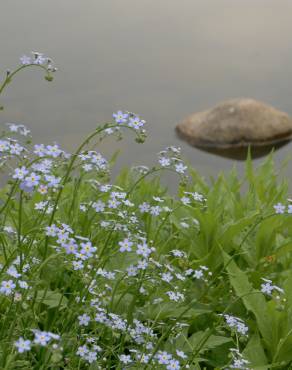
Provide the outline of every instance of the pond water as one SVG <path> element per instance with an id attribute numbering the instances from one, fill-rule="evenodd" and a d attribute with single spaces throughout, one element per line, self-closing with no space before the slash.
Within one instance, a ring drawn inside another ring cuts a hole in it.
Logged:
<path id="1" fill-rule="evenodd" d="M 86 134 L 95 128 L 97 123 L 110 120 L 112 112 L 121 109 L 133 111 L 140 114 L 148 123 L 149 137 L 144 145 L 134 144 L 131 135 L 121 143 L 107 142 L 101 145 L 102 153 L 109 155 L 117 149 L 122 149 L 118 166 L 143 164 L 150 165 L 155 162 L 157 152 L 169 145 L 181 145 L 185 157 L 199 172 L 207 177 L 216 175 L 219 170 L 227 171 L 235 164 L 241 172 L 243 163 L 199 151 L 177 138 L 174 131 L 175 124 L 188 114 L 208 108 L 226 99 L 237 97 L 251 97 L 265 102 L 292 115 L 292 50 L 291 45 L 292 23 L 292 0 L 89 0 L 53 0 L 49 1 L 29 0 L 1 0 L 0 22 L 1 70 L 13 67 L 22 54 L 35 50 L 43 52 L 53 58 L 59 69 L 52 84 L 41 80 L 38 72 L 26 71 L 7 89 L 2 100 L 6 110 L 1 114 L 1 122 L 16 122 L 26 124 L 32 129 L 35 141 L 42 142 L 57 141 L 68 150 L 72 150 Z M 278 150 L 275 156 L 278 164 L 291 153 L 292 143 Z M 284 172 L 292 179 L 292 161 Z"/>

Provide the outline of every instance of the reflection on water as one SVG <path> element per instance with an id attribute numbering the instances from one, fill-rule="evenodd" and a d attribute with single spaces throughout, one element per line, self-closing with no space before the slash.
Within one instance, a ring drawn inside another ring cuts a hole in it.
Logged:
<path id="1" fill-rule="evenodd" d="M 252 158 L 255 159 L 260 158 L 266 156 L 273 151 L 274 152 L 287 144 L 291 141 L 282 141 L 282 142 L 274 145 L 250 146 L 239 146 L 224 148 L 217 148 L 213 146 L 195 146 L 200 150 L 220 156 L 225 158 L 234 159 L 239 161 L 243 161 L 247 158 L 249 151 Z"/>
<path id="2" fill-rule="evenodd" d="M 190 147 L 176 137 L 174 130 L 176 123 L 189 114 L 203 110 L 229 98 L 238 97 L 251 97 L 265 102 L 292 115 L 292 75 L 291 22 L 292 2 L 288 0 L 139 0 L 89 0 L 85 2 L 78 0 L 68 0 L 44 2 L 37 0 L 2 0 L 0 16 L 1 66 L 3 70 L 12 66 L 22 53 L 38 50 L 52 57 L 60 68 L 53 84 L 39 82 L 40 75 L 27 71 L 12 85 L 7 89 L 3 102 L 6 108 L 1 115 L 1 123 L 12 121 L 27 124 L 35 133 L 35 140 L 45 142 L 57 140 L 68 150 L 72 150 L 80 140 L 100 122 L 107 121 L 116 109 L 128 109 L 140 113 L 149 123 L 149 138 L 143 146 L 133 143 L 132 138 L 127 138 L 123 144 L 110 141 L 101 148 L 107 156 L 120 147 L 123 153 L 118 164 L 151 164 L 155 159 L 155 154 L 170 144 L 180 145 L 187 159 L 202 173 L 207 176 L 216 174 L 218 169 L 229 170 L 235 162 Z M 290 153 L 292 147 L 290 143 L 275 154 L 278 162 Z"/>

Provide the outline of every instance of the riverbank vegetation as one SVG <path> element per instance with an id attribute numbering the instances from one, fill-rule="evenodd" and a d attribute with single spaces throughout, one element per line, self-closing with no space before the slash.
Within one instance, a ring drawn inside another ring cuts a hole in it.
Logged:
<path id="1" fill-rule="evenodd" d="M 0 141 L 0 163 L 8 178 L 0 193 L 0 367 L 4 369 L 260 369 L 289 369 L 292 363 L 292 278 L 291 263 L 292 241 L 292 204 L 288 197 L 288 183 L 280 180 L 271 155 L 258 168 L 254 168 L 251 158 L 247 159 L 244 177 L 239 177 L 234 170 L 208 182 L 184 162 L 179 148 L 169 147 L 160 152 L 150 168 L 143 166 L 122 170 L 115 180 L 110 176 L 115 160 L 105 158 L 98 151 L 98 143 L 112 135 L 118 138 L 127 133 L 142 144 L 146 137 L 146 122 L 133 112 L 117 111 L 110 122 L 99 126 L 83 141 L 74 153 L 67 153 L 57 144 L 34 144 L 29 129 L 22 124 L 4 124 Z M 42 67 L 49 82 L 56 70 L 49 59 L 39 53 L 22 57 L 20 68 L 8 73 L 0 87 L 2 93 L 17 73 L 29 67 Z M 180 180 L 177 193 L 173 196 L 159 181 L 166 171 Z"/>

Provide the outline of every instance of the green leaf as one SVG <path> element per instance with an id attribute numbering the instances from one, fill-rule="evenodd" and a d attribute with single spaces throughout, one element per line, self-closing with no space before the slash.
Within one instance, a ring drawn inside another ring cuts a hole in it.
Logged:
<path id="1" fill-rule="evenodd" d="M 228 343 L 232 341 L 232 339 L 227 337 L 212 335 L 208 336 L 210 331 L 208 328 L 207 330 L 194 333 L 189 339 L 188 337 L 188 342 L 192 347 L 194 351 L 202 345 L 202 347 L 199 352 L 199 353 L 203 353 L 204 351 L 213 349 L 226 343 Z M 205 340 L 207 341 L 203 344 L 202 344 Z"/>
<path id="2" fill-rule="evenodd" d="M 241 298 L 246 308 L 252 312 L 255 315 L 259 330 L 263 337 L 265 346 L 269 349 L 273 363 L 280 359 L 284 361 L 288 360 L 292 360 L 292 352 L 289 350 L 292 345 L 292 328 L 289 332 L 287 317 L 287 313 L 284 311 L 280 311 L 277 309 L 277 305 L 272 299 L 267 303 L 263 295 L 263 294 L 254 290 L 248 279 L 247 275 L 237 267 L 234 261 L 230 262 L 230 258 L 226 253 L 222 252 L 231 284 L 235 290 L 237 295 Z"/>
<path id="3" fill-rule="evenodd" d="M 268 368 L 265 365 L 269 364 L 262 346 L 261 340 L 258 334 L 254 334 L 250 339 L 244 351 L 243 352 L 244 358 L 245 358 L 249 361 L 252 368 L 256 367 L 261 366 L 263 370 Z"/>
<path id="4" fill-rule="evenodd" d="M 276 249 L 275 254 L 277 257 L 286 256 L 287 256 L 288 253 L 292 252 L 292 241 L 289 241 L 281 245 Z"/>
<path id="5" fill-rule="evenodd" d="M 232 220 L 224 225 L 221 235 L 219 237 L 220 239 L 220 243 L 224 245 L 224 243 L 229 242 L 236 236 L 241 232 L 242 232 L 245 227 L 250 225 L 254 223 L 258 216 L 258 212 L 252 212 L 251 214 L 237 221 Z"/>
<path id="6" fill-rule="evenodd" d="M 60 309 L 67 307 L 68 301 L 66 297 L 62 294 L 58 292 L 49 290 L 47 291 L 43 290 L 39 290 L 37 293 L 36 301 L 37 303 L 41 303 L 48 306 L 50 308 L 55 308 L 59 306 L 60 306 Z"/>
<path id="7" fill-rule="evenodd" d="M 180 306 L 173 303 L 164 303 L 154 306 L 155 305 L 148 306 L 147 310 L 145 310 L 145 315 L 147 318 L 159 320 L 170 318 L 175 318 L 181 315 L 185 310 L 185 306 Z M 206 305 L 198 304 L 198 306 L 190 309 L 183 315 L 183 318 L 191 318 L 193 319 L 200 315 L 207 314 L 213 311 Z"/>
<path id="8" fill-rule="evenodd" d="M 256 256 L 257 262 L 263 257 L 273 254 L 274 250 L 275 240 L 277 229 L 282 225 L 282 221 L 279 217 L 277 218 L 273 217 L 262 221 L 258 229 L 255 242 Z"/>
<path id="9" fill-rule="evenodd" d="M 250 283 L 246 274 L 242 271 L 241 271 L 233 260 L 231 260 L 229 255 L 223 251 L 222 252 L 225 266 L 229 276 L 230 282 L 236 292 L 237 296 L 241 298 L 247 310 L 251 311 L 255 315 L 258 325 L 260 331 L 265 340 L 267 345 L 273 346 L 273 334 L 270 323 L 270 318 L 267 311 L 266 301 L 262 293 L 258 292 L 254 289 Z"/>

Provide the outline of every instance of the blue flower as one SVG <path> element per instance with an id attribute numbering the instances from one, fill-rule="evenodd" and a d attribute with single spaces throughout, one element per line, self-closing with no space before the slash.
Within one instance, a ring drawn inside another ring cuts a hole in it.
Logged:
<path id="1" fill-rule="evenodd" d="M 10 295 L 15 287 L 16 287 L 15 283 L 11 280 L 7 281 L 2 281 L 0 289 L 0 293 L 1 293 L 5 295 Z"/>
<path id="2" fill-rule="evenodd" d="M 118 111 L 118 112 L 113 114 L 114 120 L 115 118 L 116 123 L 121 124 L 126 123 L 128 119 L 129 116 L 128 113 L 123 113 L 122 111 Z"/>
<path id="3" fill-rule="evenodd" d="M 26 340 L 22 337 L 20 337 L 14 344 L 17 349 L 19 353 L 24 353 L 22 352 L 29 351 L 31 348 L 31 342 L 30 340 Z"/>

